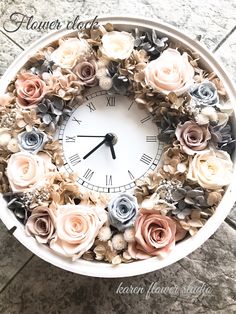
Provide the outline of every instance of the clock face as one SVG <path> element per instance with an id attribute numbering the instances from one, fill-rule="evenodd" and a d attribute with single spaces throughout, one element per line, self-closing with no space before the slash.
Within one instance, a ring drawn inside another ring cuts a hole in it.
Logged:
<path id="1" fill-rule="evenodd" d="M 158 141 L 157 137 L 159 130 L 157 126 L 152 121 L 152 115 L 139 108 L 135 102 L 126 96 L 118 95 L 111 95 L 106 91 L 97 88 L 89 89 L 84 99 L 84 103 L 76 107 L 65 120 L 60 129 L 59 134 L 59 140 L 62 144 L 64 161 L 64 170 L 78 174 L 78 183 L 91 190 L 100 192 L 111 193 L 116 193 L 126 191 L 135 187 L 135 180 L 143 177 L 155 169 L 160 161 L 163 145 Z"/>

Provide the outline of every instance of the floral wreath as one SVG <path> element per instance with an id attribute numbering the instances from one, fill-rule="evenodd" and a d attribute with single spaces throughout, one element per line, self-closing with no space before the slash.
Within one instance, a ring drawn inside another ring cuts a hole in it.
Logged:
<path id="1" fill-rule="evenodd" d="M 164 257 L 174 247 L 175 243 L 195 234 L 213 214 L 232 178 L 233 163 L 231 159 L 235 141 L 232 136 L 230 115 L 232 111 L 226 92 L 219 78 L 200 66 L 201 60 L 195 52 L 185 51 L 167 38 L 159 38 L 157 31 L 141 32 L 138 28 L 130 32 L 116 31 L 111 23 L 92 30 L 85 30 L 72 37 L 62 38 L 37 52 L 24 66 L 9 85 L 5 94 L 0 97 L 0 158 L 1 176 L 0 191 L 7 202 L 7 206 L 24 226 L 26 234 L 33 237 L 40 243 L 48 246 L 54 251 L 75 260 L 79 258 L 109 262 L 114 265 L 157 256 Z M 77 184 L 76 174 L 61 173 L 58 169 L 63 164 L 62 151 L 59 142 L 54 138 L 55 132 L 66 116 L 78 102 L 82 102 L 84 90 L 97 85 L 111 93 L 131 94 L 137 103 L 153 114 L 153 120 L 160 128 L 159 140 L 165 143 L 160 167 L 142 180 L 136 180 L 134 193 L 121 193 L 111 197 L 107 194 L 85 191 Z"/>

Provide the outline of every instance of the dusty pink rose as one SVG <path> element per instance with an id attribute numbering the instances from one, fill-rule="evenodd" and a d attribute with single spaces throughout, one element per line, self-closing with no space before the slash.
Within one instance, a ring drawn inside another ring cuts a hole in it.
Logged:
<path id="1" fill-rule="evenodd" d="M 207 127 L 203 126 L 200 126 L 196 123 L 192 121 L 188 121 L 183 124 L 178 124 L 177 128 L 176 129 L 175 134 L 184 152 L 189 155 L 193 155 L 197 152 L 201 151 L 207 148 L 208 144 L 208 142 L 211 138 L 211 135 Z"/>
<path id="2" fill-rule="evenodd" d="M 131 257 L 137 259 L 146 259 L 152 256 L 160 256 L 164 257 L 175 245 L 175 241 L 176 225 L 175 221 L 168 217 L 160 215 L 156 210 L 151 210 L 141 209 L 140 214 L 135 223 L 135 243 L 129 243 L 128 250 Z"/>
<path id="3" fill-rule="evenodd" d="M 53 222 L 53 218 L 52 211 L 50 208 L 44 206 L 40 206 L 36 208 L 35 208 L 32 213 L 27 222 L 25 228 L 27 234 L 36 238 L 36 240 L 40 243 L 46 243 L 50 242 L 55 230 Z"/>
<path id="4" fill-rule="evenodd" d="M 152 61 L 146 66 L 145 71 L 145 79 L 147 84 L 155 90 L 167 94 L 170 92 L 174 92 L 178 95 L 180 95 L 186 91 L 193 83 L 194 70 L 189 62 L 187 53 L 180 54 L 177 50 L 169 48 L 162 53 L 160 57 Z"/>
<path id="5" fill-rule="evenodd" d="M 46 92 L 46 85 L 44 81 L 42 80 L 36 75 L 29 73 L 25 72 L 25 73 L 20 74 L 18 78 L 15 83 L 17 95 L 17 103 L 22 107 L 27 109 L 30 108 L 35 107 L 41 100 L 44 96 Z"/>
<path id="6" fill-rule="evenodd" d="M 77 75 L 79 83 L 82 85 L 89 86 L 95 86 L 97 82 L 96 75 L 97 69 L 97 65 L 95 61 L 93 60 L 89 61 L 86 61 L 78 63 L 73 69 L 72 71 Z"/>
<path id="7" fill-rule="evenodd" d="M 19 153 L 12 154 L 8 162 L 7 170 L 7 174 L 9 182 L 11 187 L 14 192 L 26 192 L 40 186 L 42 186 L 49 180 L 51 175 L 55 169 L 55 165 L 51 164 L 50 160 L 46 154 L 42 154 L 34 155 L 30 153 L 26 152 L 17 152 Z"/>
<path id="8" fill-rule="evenodd" d="M 90 249 L 94 242 L 95 238 L 104 222 L 102 221 L 96 208 L 90 208 L 85 206 L 79 205 L 63 205 L 65 206 L 60 206 L 57 210 L 55 221 L 56 233 L 55 238 L 50 243 L 50 248 L 58 253 L 68 257 L 72 257 L 73 260 L 75 260 L 83 255 L 83 253 Z"/>

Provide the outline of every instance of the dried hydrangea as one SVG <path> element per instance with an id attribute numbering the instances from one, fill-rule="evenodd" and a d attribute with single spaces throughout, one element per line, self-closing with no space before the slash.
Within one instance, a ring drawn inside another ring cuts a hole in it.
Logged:
<path id="1" fill-rule="evenodd" d="M 141 50 L 139 49 L 141 49 L 145 50 L 150 57 L 150 61 L 151 60 L 158 58 L 163 51 L 168 47 L 168 38 L 166 37 L 159 38 L 157 33 L 153 28 L 152 33 L 148 32 L 144 32 L 140 33 L 138 28 L 135 28 L 134 33 L 135 40 L 134 45 L 135 49 Z"/>
<path id="2" fill-rule="evenodd" d="M 53 133 L 55 132 L 57 126 L 61 124 L 64 120 L 66 116 L 70 113 L 71 109 L 62 98 L 55 96 L 47 96 L 38 104 L 37 109 L 37 114 L 41 119 L 44 125 L 48 127 L 46 128 Z"/>

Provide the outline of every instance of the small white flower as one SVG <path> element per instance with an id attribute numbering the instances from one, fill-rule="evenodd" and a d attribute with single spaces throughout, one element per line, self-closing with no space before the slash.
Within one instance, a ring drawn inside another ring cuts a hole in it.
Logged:
<path id="1" fill-rule="evenodd" d="M 6 128 L 1 128 L 0 131 L 0 146 L 2 147 L 7 146 L 11 139 L 11 135 L 8 129 Z"/>
<path id="2" fill-rule="evenodd" d="M 127 243 L 124 238 L 124 235 L 121 233 L 117 234 L 112 237 L 112 245 L 115 250 L 121 250 L 126 248 L 127 244 Z"/>
<path id="3" fill-rule="evenodd" d="M 124 232 L 124 238 L 126 242 L 134 242 L 135 240 L 135 230 L 132 226 L 131 228 L 127 228 Z"/>
<path id="4" fill-rule="evenodd" d="M 111 89 L 112 85 L 112 79 L 110 77 L 106 76 L 105 77 L 101 77 L 99 81 L 99 85 L 102 90 L 107 90 Z"/>
<path id="5" fill-rule="evenodd" d="M 102 36 L 102 45 L 100 48 L 101 53 L 111 60 L 123 60 L 129 57 L 131 54 L 133 50 L 134 46 L 134 37 L 130 33 L 122 31 L 123 32 L 115 31 L 111 31 L 113 32 L 108 32 Z"/>
<path id="6" fill-rule="evenodd" d="M 104 242 L 109 240 L 111 238 L 112 234 L 110 227 L 106 226 L 104 226 L 99 230 L 98 237 L 100 241 L 104 241 Z"/>

